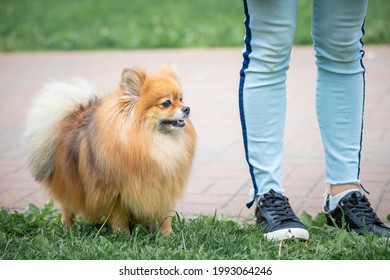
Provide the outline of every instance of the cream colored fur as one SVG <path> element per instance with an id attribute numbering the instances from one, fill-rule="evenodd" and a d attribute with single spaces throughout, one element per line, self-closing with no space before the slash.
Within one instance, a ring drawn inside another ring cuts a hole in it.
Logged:
<path id="1" fill-rule="evenodd" d="M 85 80 L 77 78 L 72 80 L 71 83 L 59 82 L 53 82 L 45 84 L 35 99 L 27 116 L 25 133 L 23 137 L 27 159 L 33 175 L 37 181 L 43 181 L 47 179 L 53 170 L 54 166 L 55 141 L 60 131 L 59 123 L 68 115 L 82 106 L 87 106 L 90 101 L 95 99 L 100 95 L 96 89 Z"/>

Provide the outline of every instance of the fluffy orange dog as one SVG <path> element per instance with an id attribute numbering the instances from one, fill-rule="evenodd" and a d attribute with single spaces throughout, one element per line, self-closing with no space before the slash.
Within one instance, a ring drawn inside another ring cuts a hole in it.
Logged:
<path id="1" fill-rule="evenodd" d="M 153 225 L 159 224 L 160 231 L 164 236 L 172 232 L 170 216 L 185 187 L 190 172 L 196 144 L 196 133 L 189 119 L 190 108 L 183 104 L 181 88 L 176 74 L 168 65 L 149 75 L 139 68 L 127 68 L 123 70 L 120 88 L 108 94 L 100 94 L 83 80 L 76 80 L 71 84 L 55 82 L 46 85 L 35 100 L 27 119 L 27 126 L 25 134 L 26 149 L 29 165 L 36 180 L 42 183 L 48 190 L 53 199 L 61 205 L 63 222 L 69 229 L 72 225 L 76 215 L 82 215 L 92 221 L 99 221 L 106 218 L 114 231 L 129 231 L 129 225 L 147 222 Z"/>

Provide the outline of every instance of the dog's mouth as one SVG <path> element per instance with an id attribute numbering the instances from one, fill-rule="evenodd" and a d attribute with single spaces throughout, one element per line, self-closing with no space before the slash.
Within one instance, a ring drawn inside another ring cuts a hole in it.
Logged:
<path id="1" fill-rule="evenodd" d="M 173 129 L 177 128 L 181 128 L 185 126 L 185 122 L 184 119 L 181 119 L 177 120 L 163 120 L 161 121 L 161 125 L 165 128 L 169 128 Z"/>

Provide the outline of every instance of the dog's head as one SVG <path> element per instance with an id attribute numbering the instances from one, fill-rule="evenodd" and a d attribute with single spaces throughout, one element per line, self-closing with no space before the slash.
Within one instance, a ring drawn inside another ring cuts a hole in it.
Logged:
<path id="1" fill-rule="evenodd" d="M 181 129 L 186 125 L 185 120 L 190 115 L 190 108 L 184 104 L 181 89 L 176 72 L 169 66 L 164 66 L 156 71 L 154 74 L 149 74 L 138 68 L 124 68 L 122 75 L 121 88 L 123 92 L 122 100 L 126 105 L 122 107 L 137 121 L 142 121 L 153 129 L 157 130 L 163 133 L 170 133 Z"/>

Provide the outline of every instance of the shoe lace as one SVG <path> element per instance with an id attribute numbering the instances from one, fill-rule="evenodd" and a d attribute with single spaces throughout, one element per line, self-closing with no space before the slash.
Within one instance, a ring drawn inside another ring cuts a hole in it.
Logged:
<path id="1" fill-rule="evenodd" d="M 270 213 L 273 218 L 275 223 L 280 223 L 287 220 L 291 220 L 295 218 L 296 217 L 288 201 L 288 198 L 282 195 L 278 194 L 277 194 L 272 190 L 268 193 L 267 193 L 260 199 L 259 203 L 262 207 L 266 207 L 267 209 Z"/>
<path id="2" fill-rule="evenodd" d="M 355 193 L 354 193 L 348 198 L 349 199 L 345 202 L 348 210 L 353 213 L 359 218 L 363 221 L 363 219 L 366 225 L 371 224 L 380 223 L 380 221 L 376 214 L 372 208 L 369 201 L 368 200 L 363 194 L 363 196 L 359 196 Z"/>

